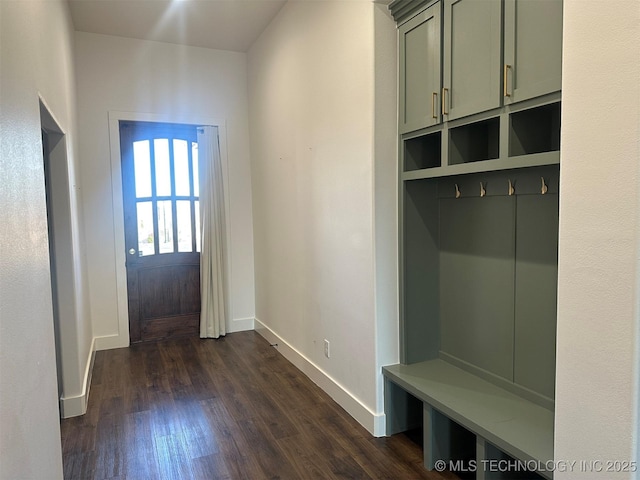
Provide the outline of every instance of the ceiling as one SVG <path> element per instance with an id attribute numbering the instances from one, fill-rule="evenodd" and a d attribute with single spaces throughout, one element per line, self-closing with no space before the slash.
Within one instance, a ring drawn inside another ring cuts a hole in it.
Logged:
<path id="1" fill-rule="evenodd" d="M 79 31 L 172 43 L 223 50 L 246 52 L 280 10 L 287 0 L 68 0 L 75 30 Z"/>

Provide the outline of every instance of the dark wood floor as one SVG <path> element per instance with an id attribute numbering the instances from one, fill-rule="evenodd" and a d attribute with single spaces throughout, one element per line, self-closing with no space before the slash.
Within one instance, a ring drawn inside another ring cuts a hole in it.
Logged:
<path id="1" fill-rule="evenodd" d="M 61 421 L 64 474 L 68 479 L 302 479 L 441 479 L 446 477 L 423 469 L 421 447 L 402 434 L 387 438 L 374 438 L 339 406 L 255 332 L 240 332 L 218 340 L 181 339 L 97 352 L 87 414 Z"/>

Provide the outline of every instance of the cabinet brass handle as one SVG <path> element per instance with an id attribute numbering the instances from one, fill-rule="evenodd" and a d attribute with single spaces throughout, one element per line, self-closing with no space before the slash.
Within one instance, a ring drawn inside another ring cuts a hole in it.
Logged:
<path id="1" fill-rule="evenodd" d="M 506 64 L 504 65 L 503 82 L 503 89 L 504 97 L 511 97 L 511 95 L 508 90 L 507 84 L 508 78 L 508 71 L 511 67 L 511 65 Z"/>
<path id="2" fill-rule="evenodd" d="M 436 107 L 437 99 L 437 92 L 432 92 L 432 117 L 433 119 L 437 119 Z"/>
<path id="3" fill-rule="evenodd" d="M 443 88 L 442 91 L 442 114 L 444 115 L 448 115 L 449 112 L 446 109 L 446 93 L 448 92 L 448 88 Z"/>

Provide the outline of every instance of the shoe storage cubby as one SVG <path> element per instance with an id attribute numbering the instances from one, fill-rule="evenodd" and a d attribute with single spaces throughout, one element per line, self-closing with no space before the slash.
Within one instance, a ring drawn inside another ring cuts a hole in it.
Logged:
<path id="1" fill-rule="evenodd" d="M 485 480 L 542 480 L 545 478 L 530 470 L 533 463 L 520 461 L 498 449 L 487 441 L 484 446 L 484 462 L 479 461 L 479 466 L 483 471 Z"/>

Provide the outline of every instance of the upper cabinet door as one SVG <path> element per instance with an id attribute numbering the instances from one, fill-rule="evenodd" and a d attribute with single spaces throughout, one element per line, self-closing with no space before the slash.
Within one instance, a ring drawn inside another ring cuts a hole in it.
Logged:
<path id="1" fill-rule="evenodd" d="M 503 77 L 504 85 L 504 103 L 508 104 L 561 90 L 562 48 L 562 0 L 505 0 L 505 36 Z"/>
<path id="2" fill-rule="evenodd" d="M 399 89 L 400 99 L 400 112 L 399 131 L 403 133 L 434 125 L 441 122 L 440 100 L 441 80 L 441 3 L 436 3 L 399 27 L 400 67 Z"/>
<path id="3" fill-rule="evenodd" d="M 495 108 L 500 107 L 502 95 L 501 86 L 501 73 L 502 5 L 501 0 L 444 0 L 444 38 L 443 113 L 444 120 L 451 120 Z"/>

